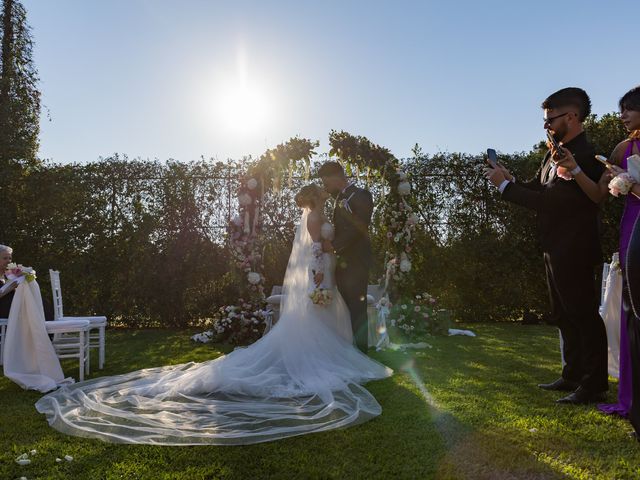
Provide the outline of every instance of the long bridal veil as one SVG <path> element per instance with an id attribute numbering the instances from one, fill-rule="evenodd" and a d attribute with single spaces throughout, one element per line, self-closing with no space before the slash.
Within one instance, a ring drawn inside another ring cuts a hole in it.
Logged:
<path id="1" fill-rule="evenodd" d="M 381 406 L 361 384 L 367 381 L 389 376 L 392 371 L 361 353 L 323 321 L 328 312 L 310 302 L 308 295 L 310 284 L 308 268 L 311 251 L 311 239 L 306 228 L 306 210 L 298 227 L 283 286 L 284 297 L 280 320 L 268 334 L 252 345 L 211 361 L 147 369 L 116 376 L 99 378 L 62 388 L 41 398 L 36 404 L 38 411 L 45 414 L 51 426 L 62 432 L 78 436 L 98 438 L 111 442 L 174 445 L 216 444 L 223 445 L 251 444 L 361 423 L 381 413 Z"/>

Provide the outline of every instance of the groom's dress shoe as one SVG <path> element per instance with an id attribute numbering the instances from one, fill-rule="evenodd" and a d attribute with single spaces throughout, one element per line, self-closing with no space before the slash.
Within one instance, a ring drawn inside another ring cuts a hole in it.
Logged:
<path id="1" fill-rule="evenodd" d="M 572 391 L 576 390 L 579 386 L 578 382 L 573 382 L 565 379 L 561 377 L 557 380 L 551 383 L 543 384 L 539 384 L 538 387 L 545 390 L 560 391 Z"/>
<path id="2" fill-rule="evenodd" d="M 556 403 L 563 404 L 571 404 L 578 405 L 599 402 L 603 402 L 606 398 L 606 392 L 594 392 L 587 390 L 582 387 L 578 387 L 575 391 L 568 395 L 564 397 L 557 400 Z"/>

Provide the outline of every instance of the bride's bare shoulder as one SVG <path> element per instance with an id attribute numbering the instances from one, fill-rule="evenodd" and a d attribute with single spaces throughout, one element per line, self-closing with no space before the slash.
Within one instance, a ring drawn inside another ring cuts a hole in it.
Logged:
<path id="1" fill-rule="evenodd" d="M 307 229 L 314 240 L 315 238 L 320 236 L 320 231 L 323 221 L 322 215 L 317 212 L 311 211 L 307 218 Z"/>

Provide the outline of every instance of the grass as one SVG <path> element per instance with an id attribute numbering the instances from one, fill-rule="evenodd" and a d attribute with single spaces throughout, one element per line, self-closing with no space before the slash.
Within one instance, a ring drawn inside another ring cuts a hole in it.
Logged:
<path id="1" fill-rule="evenodd" d="M 23 390 L 5 378 L 0 378 L 0 478 L 85 479 L 229 479 L 291 478 L 528 479 L 621 479 L 640 478 L 640 444 L 629 438 L 630 426 L 626 421 L 598 413 L 593 406 L 576 407 L 555 405 L 556 393 L 538 390 L 535 383 L 556 379 L 560 367 L 557 330 L 544 326 L 506 325 L 473 325 L 478 337 L 441 337 L 429 339 L 432 349 L 410 353 L 382 352 L 371 355 L 396 370 L 394 377 L 368 385 L 384 409 L 381 417 L 352 428 L 297 437 L 269 443 L 238 447 L 166 447 L 111 444 L 63 435 L 50 428 L 33 406 L 40 394 Z M 148 330 L 142 331 L 108 330 L 107 363 L 103 371 L 93 371 L 91 377 L 121 373 L 145 367 L 205 360 L 224 353 L 229 348 L 192 344 L 187 331 Z M 14 460 L 19 454 L 37 449 L 29 466 L 18 466 Z M 63 363 L 67 375 L 77 374 L 75 363 Z M 54 458 L 72 454 L 73 462 L 56 463 Z M 608 398 L 615 400 L 615 383 Z"/>

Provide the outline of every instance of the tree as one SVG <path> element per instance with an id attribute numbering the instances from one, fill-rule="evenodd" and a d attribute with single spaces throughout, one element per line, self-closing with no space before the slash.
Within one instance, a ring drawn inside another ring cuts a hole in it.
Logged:
<path id="1" fill-rule="evenodd" d="M 40 93 L 37 87 L 39 77 L 32 58 L 33 44 L 31 32 L 26 20 L 26 10 L 18 0 L 3 0 L 0 16 L 1 55 L 0 61 L 0 167 L 3 171 L 12 164 L 17 164 L 23 167 L 33 166 L 37 164 L 40 106 Z"/>

